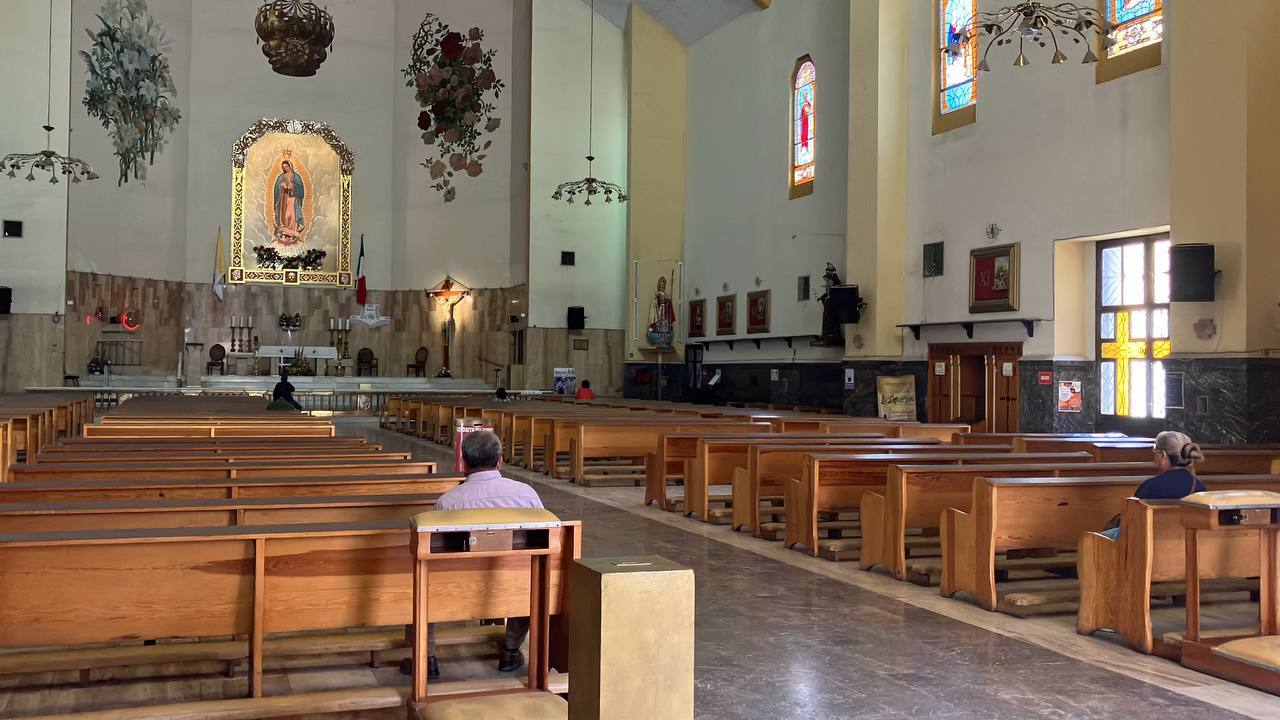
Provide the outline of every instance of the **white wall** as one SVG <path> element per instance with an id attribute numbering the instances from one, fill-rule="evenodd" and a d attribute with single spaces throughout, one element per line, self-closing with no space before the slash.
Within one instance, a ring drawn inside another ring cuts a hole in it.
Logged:
<path id="1" fill-rule="evenodd" d="M 549 197 L 559 183 L 585 177 L 588 132 L 587 55 L 591 10 L 580 0 L 538 0 L 533 7 L 533 50 L 531 120 L 529 281 L 530 291 L 529 326 L 566 327 L 566 307 L 580 304 L 586 309 L 588 328 L 624 329 L 625 325 L 626 206 L 597 199 L 587 208 L 579 197 L 572 206 Z M 627 78 L 625 69 L 623 32 L 602 16 L 595 17 L 594 117 L 593 176 L 625 186 L 627 175 Z M 560 266 L 560 251 L 576 252 L 576 266 Z"/>
<path id="2" fill-rule="evenodd" d="M 746 337 L 746 293 L 771 288 L 771 336 L 820 333 L 822 278 L 826 262 L 833 262 L 844 273 L 848 159 L 848 53 L 849 3 L 836 0 L 778 0 L 766 11 L 745 14 L 691 45 L 688 56 L 688 144 L 684 298 L 708 298 L 708 339 L 714 339 L 714 303 L 726 282 L 737 297 L 737 337 Z M 811 54 L 817 69 L 816 123 L 817 162 L 814 194 L 788 200 L 790 77 L 796 58 Z M 840 359 L 840 350 L 810 348 L 806 339 L 789 348 L 779 340 L 756 349 L 752 344 L 738 343 L 733 351 L 714 344 L 707 352 L 706 361 Z M 796 300 L 797 276 L 811 275 L 811 301 Z"/>
<path id="3" fill-rule="evenodd" d="M 0 175 L 0 218 L 24 222 L 24 238 L 0 238 L 0 285 L 13 288 L 13 313 L 52 313 L 63 310 L 65 280 L 67 201 L 69 184 L 60 176 L 58 185 L 50 185 L 48 172 L 36 170 L 34 183 L 25 181 L 23 173 L 14 178 Z M 4 112 L 0 114 L 0 155 L 38 152 L 46 147 L 45 123 L 48 82 L 50 4 L 41 2 L 5 2 L 0 23 L 0 84 L 0 98 L 4 98 Z M 70 21 L 70 0 L 54 0 L 53 9 L 52 125 L 57 126 L 51 140 L 53 150 L 67 154 L 68 118 L 68 28 Z"/>
<path id="4" fill-rule="evenodd" d="M 934 52 L 930 3 L 912 3 L 908 87 L 912 88 L 909 119 L 906 271 L 902 289 L 905 299 L 904 322 L 933 322 L 1004 317 L 1053 318 L 1053 241 L 1169 224 L 1169 46 L 1162 66 L 1096 86 L 1093 66 L 1079 64 L 1080 48 L 1068 48 L 1071 63 L 1049 65 L 1050 52 L 1027 50 L 1032 65 L 1016 69 L 1007 48 L 991 51 L 990 72 L 980 74 L 977 120 L 974 124 L 931 137 L 931 73 Z M 968 315 L 967 267 L 970 248 L 1021 242 L 1021 306 L 1017 313 Z M 1033 340 L 1016 324 L 980 328 L 974 340 L 1023 340 L 1026 357 L 1050 357 L 1055 353 L 1052 323 L 1041 323 Z M 945 241 L 945 276 L 926 280 L 921 277 L 922 245 Z M 927 330 L 918 344 L 906 335 L 906 356 L 922 356 L 928 343 L 967 340 L 960 328 Z M 1003 229 L 997 240 L 987 240 L 983 230 L 993 222 Z M 981 0 L 981 10 L 995 9 L 1001 2 Z M 1079 300 L 1092 306 L 1092 295 Z"/>
<path id="5" fill-rule="evenodd" d="M 334 47 L 314 78 L 291 78 L 274 73 L 259 48 L 251 25 L 259 0 L 149 0 L 150 12 L 162 23 L 173 46 L 170 56 L 183 120 L 149 173 L 147 182 L 116 187 L 117 166 L 106 131 L 89 119 L 79 101 L 84 87 L 83 62 L 74 57 L 71 76 L 76 149 L 102 171 L 103 179 L 72 196 L 69 233 L 70 269 L 203 282 L 211 277 L 216 229 L 230 233 L 230 147 L 253 122 L 262 117 L 293 118 L 327 122 L 356 154 L 353 182 L 353 242 L 366 235 L 366 270 L 371 288 L 384 289 L 420 288 L 435 284 L 448 272 L 474 287 L 514 285 L 511 271 L 513 170 L 511 132 L 526 123 L 510 116 L 510 88 L 497 103 L 504 125 L 495 133 L 483 176 L 462 179 L 457 201 L 447 204 L 428 185 L 426 169 L 418 165 L 428 154 L 415 123 L 419 109 L 399 70 L 407 64 L 411 36 L 428 10 L 463 32 L 475 24 L 486 29 L 485 47 L 497 48 L 496 71 L 510 86 L 513 80 L 513 4 L 505 0 L 477 0 L 463 4 L 446 0 L 329 0 L 336 29 Z M 83 29 L 93 26 L 101 0 L 74 0 L 73 35 L 77 50 L 89 46 Z"/>

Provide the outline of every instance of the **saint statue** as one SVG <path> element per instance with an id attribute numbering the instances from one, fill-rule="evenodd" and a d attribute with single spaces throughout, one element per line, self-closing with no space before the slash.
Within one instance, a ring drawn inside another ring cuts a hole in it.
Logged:
<path id="1" fill-rule="evenodd" d="M 651 346 L 659 348 L 668 348 L 672 347 L 674 336 L 675 316 L 673 303 L 667 294 L 667 278 L 659 277 L 655 294 L 650 309 L 648 326 L 646 336 Z"/>
<path id="2" fill-rule="evenodd" d="M 293 163 L 288 159 L 281 162 L 281 171 L 274 184 L 273 240 L 284 245 L 292 245 L 300 242 L 304 228 L 303 205 L 305 190 L 301 177 L 294 171 Z"/>
<path id="3" fill-rule="evenodd" d="M 823 278 L 825 290 L 819 299 L 823 306 L 822 327 L 820 342 L 825 345 L 844 346 L 845 342 L 842 324 L 837 321 L 833 309 L 830 305 L 831 287 L 843 284 L 834 265 L 827 263 Z"/>

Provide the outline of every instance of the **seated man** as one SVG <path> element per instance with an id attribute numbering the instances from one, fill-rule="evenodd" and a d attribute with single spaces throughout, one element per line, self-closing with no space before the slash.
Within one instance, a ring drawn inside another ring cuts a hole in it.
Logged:
<path id="1" fill-rule="evenodd" d="M 293 397 L 294 387 L 290 382 L 287 370 L 281 370 L 280 380 L 275 386 L 273 390 L 273 398 L 267 409 L 270 410 L 287 410 L 291 408 L 300 411 L 303 409 L 300 403 Z"/>
<path id="2" fill-rule="evenodd" d="M 466 434 L 462 441 L 461 450 L 466 480 L 440 496 L 435 509 L 440 511 L 481 508 L 544 508 L 537 493 L 530 485 L 503 477 L 499 471 L 502 461 L 502 443 L 494 432 L 484 430 Z M 528 633 L 529 621 L 527 617 L 507 619 L 505 644 L 500 656 L 498 671 L 513 672 L 525 663 L 520 649 Z M 428 648 L 428 677 L 435 680 L 439 675 L 434 640 L 429 631 Z"/>

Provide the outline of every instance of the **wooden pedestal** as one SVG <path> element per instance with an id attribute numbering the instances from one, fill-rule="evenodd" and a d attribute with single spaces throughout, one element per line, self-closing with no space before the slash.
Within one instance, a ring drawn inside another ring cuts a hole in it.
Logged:
<path id="1" fill-rule="evenodd" d="M 658 556 L 590 558 L 574 562 L 570 577 L 569 650 L 571 677 L 569 720 L 691 720 L 694 716 L 694 572 Z"/>

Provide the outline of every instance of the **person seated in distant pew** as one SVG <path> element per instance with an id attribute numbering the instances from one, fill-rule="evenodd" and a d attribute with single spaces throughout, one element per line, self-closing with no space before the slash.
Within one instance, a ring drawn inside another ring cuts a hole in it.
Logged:
<path id="1" fill-rule="evenodd" d="M 461 452 L 466 478 L 464 482 L 442 494 L 438 500 L 435 509 L 440 511 L 482 508 L 544 508 L 543 503 L 535 490 L 528 484 L 503 477 L 500 471 L 502 460 L 502 446 L 497 434 L 484 430 L 466 434 L 462 441 Z M 507 618 L 505 641 L 498 664 L 498 671 L 511 672 L 523 666 L 525 661 L 520 649 L 528 633 L 529 618 Z M 433 634 L 429 628 L 428 637 L 428 679 L 440 677 Z"/>
<path id="2" fill-rule="evenodd" d="M 282 370 L 279 382 L 274 386 L 272 402 L 268 405 L 267 410 L 289 410 L 290 408 L 300 411 L 303 409 L 300 403 L 293 397 L 294 387 L 288 380 L 289 376 L 287 370 Z"/>
<path id="3" fill-rule="evenodd" d="M 1204 459 L 1203 451 L 1186 434 L 1175 431 L 1163 431 L 1157 435 L 1153 448 L 1154 464 L 1160 472 L 1142 483 L 1135 491 L 1134 497 L 1146 500 L 1178 500 L 1188 495 L 1206 490 L 1205 485 L 1195 476 L 1194 469 L 1196 463 Z M 1101 534 L 1113 539 L 1119 537 L 1118 515 Z"/>
<path id="4" fill-rule="evenodd" d="M 589 380 L 584 379 L 581 383 L 575 395 L 575 400 L 583 400 L 590 401 L 595 399 L 595 395 L 591 388 L 591 384 Z"/>

